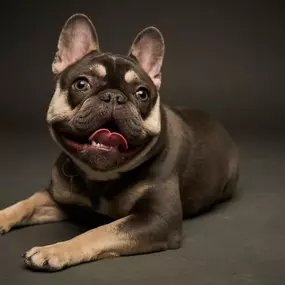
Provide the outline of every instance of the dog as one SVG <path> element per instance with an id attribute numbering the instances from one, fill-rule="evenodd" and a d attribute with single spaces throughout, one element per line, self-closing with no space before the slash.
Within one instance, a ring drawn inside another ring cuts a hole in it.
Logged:
<path id="1" fill-rule="evenodd" d="M 162 69 L 165 53 L 165 40 L 160 30 L 152 26 L 147 27 L 135 37 L 126 55 L 119 55 L 101 51 L 96 30 L 90 18 L 83 14 L 74 14 L 66 22 L 62 28 L 58 41 L 57 49 L 52 64 L 52 71 L 55 81 L 55 90 L 48 107 L 46 118 L 48 129 L 53 140 L 61 150 L 52 170 L 50 184 L 28 198 L 0 211 L 0 229 L 3 234 L 15 227 L 63 221 L 70 218 L 63 207 L 74 206 L 112 218 L 111 222 L 90 229 L 72 239 L 45 246 L 34 247 L 24 254 L 24 263 L 31 269 L 47 271 L 56 271 L 80 264 L 106 258 L 151 253 L 182 248 L 182 224 L 184 220 L 200 214 L 223 202 L 231 199 L 236 192 L 239 176 L 239 160 L 238 147 L 226 129 L 207 112 L 196 110 L 176 110 L 162 102 L 160 94 L 162 79 Z"/>

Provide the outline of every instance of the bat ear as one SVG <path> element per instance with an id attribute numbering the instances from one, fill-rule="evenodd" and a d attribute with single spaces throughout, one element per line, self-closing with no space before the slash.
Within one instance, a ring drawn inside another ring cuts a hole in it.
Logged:
<path id="1" fill-rule="evenodd" d="M 150 77 L 153 81 L 158 90 L 161 85 L 161 70 L 163 62 L 165 50 L 165 45 L 163 36 L 161 32 L 157 28 L 153 27 L 147 27 L 138 34 L 134 40 L 131 47 L 129 52 L 129 56 L 136 58 L 139 63 L 143 69 Z"/>
<path id="2" fill-rule="evenodd" d="M 86 55 L 92 51 L 99 51 L 99 44 L 97 34 L 95 28 L 92 23 L 90 19 L 85 15 L 81 14 L 75 14 L 68 19 L 63 27 L 59 37 L 56 54 L 54 60 L 52 64 L 52 70 L 54 74 L 60 73 L 69 66 Z"/>

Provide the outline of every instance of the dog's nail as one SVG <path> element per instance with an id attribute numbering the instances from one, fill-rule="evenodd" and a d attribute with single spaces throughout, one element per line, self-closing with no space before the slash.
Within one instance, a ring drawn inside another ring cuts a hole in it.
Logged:
<path id="1" fill-rule="evenodd" d="M 49 267 L 49 261 L 47 260 L 45 260 L 43 264 L 44 267 Z"/>
<path id="2" fill-rule="evenodd" d="M 24 260 L 31 261 L 33 255 L 29 256 L 28 257 L 28 252 L 26 252 L 23 257 L 26 259 Z"/>

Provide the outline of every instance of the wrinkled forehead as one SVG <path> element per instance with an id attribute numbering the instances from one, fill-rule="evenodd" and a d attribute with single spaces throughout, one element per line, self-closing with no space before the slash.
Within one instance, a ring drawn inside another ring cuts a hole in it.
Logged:
<path id="1" fill-rule="evenodd" d="M 74 80 L 79 76 L 89 76 L 96 77 L 99 79 L 110 81 L 123 81 L 129 84 L 145 82 L 146 84 L 153 85 L 152 81 L 135 60 L 129 57 L 125 57 L 120 55 L 106 54 L 102 54 L 94 52 L 88 55 L 68 68 L 63 73 L 62 77 L 66 83 Z"/>

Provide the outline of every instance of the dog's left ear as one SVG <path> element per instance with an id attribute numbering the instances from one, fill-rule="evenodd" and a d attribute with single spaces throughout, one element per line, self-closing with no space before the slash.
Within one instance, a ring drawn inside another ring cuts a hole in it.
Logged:
<path id="1" fill-rule="evenodd" d="M 147 27 L 138 34 L 133 42 L 129 52 L 129 56 L 135 57 L 143 69 L 150 77 L 158 89 L 160 88 L 161 84 L 161 70 L 163 62 L 165 50 L 165 45 L 163 36 L 161 32 L 157 28 L 153 27 Z"/>
<path id="2" fill-rule="evenodd" d="M 55 75 L 61 72 L 69 66 L 86 55 L 92 51 L 99 51 L 99 43 L 97 34 L 96 30 L 91 21 L 86 15 L 82 14 L 75 14 L 68 19 L 62 29 L 58 42 L 57 51 L 56 55 L 52 64 L 52 70 Z"/>

